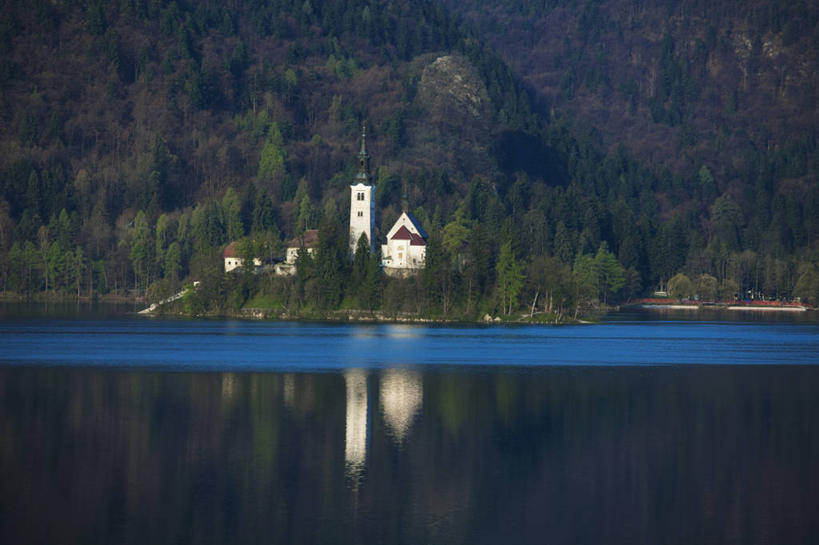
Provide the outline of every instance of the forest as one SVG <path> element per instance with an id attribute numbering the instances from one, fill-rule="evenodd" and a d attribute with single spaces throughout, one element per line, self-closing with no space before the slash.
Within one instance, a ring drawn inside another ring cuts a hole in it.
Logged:
<path id="1" fill-rule="evenodd" d="M 628 39 L 628 31 L 601 25 L 607 8 L 625 2 L 515 2 L 534 19 L 560 11 L 575 25 L 564 48 L 553 50 L 554 70 L 569 78 L 561 96 L 536 85 L 523 68 L 508 63 L 490 28 L 443 2 L 254 0 L 234 3 L 139 0 L 61 2 L 3 0 L 0 39 L 0 284 L 6 298 L 159 298 L 199 280 L 202 287 L 184 299 L 185 313 L 206 314 L 259 306 L 306 314 L 349 308 L 460 318 L 540 312 L 554 318 L 668 289 L 670 279 L 673 295 L 711 300 L 754 297 L 819 303 L 819 190 L 815 95 L 796 84 L 771 111 L 749 91 L 724 94 L 726 73 L 711 79 L 701 71 L 725 60 L 732 26 L 754 31 L 751 50 L 772 40 L 817 62 L 817 18 L 812 10 L 771 10 L 779 19 L 720 13 L 710 28 L 688 27 L 691 43 L 706 37 L 701 68 L 691 64 L 680 27 L 655 38 L 657 86 L 632 93 L 633 112 L 664 145 L 651 152 L 628 138 L 612 138 L 623 118 L 613 115 L 607 126 L 599 104 L 618 112 L 629 93 L 612 58 L 589 62 L 594 41 Z M 362 122 L 366 122 L 376 184 L 378 243 L 404 207 L 413 212 L 430 234 L 425 270 L 410 279 L 384 278 L 377 254 L 349 256 L 347 238 L 349 191 Z M 221 253 L 227 243 L 240 240 L 244 252 L 276 260 L 286 244 L 309 228 L 321 229 L 315 256 L 301 255 L 296 277 L 223 272 Z M 718 115 L 700 106 L 708 93 L 728 96 Z M 497 2 L 466 2 L 489 14 Z M 583 49 L 573 43 L 575 36 L 585 36 Z"/>

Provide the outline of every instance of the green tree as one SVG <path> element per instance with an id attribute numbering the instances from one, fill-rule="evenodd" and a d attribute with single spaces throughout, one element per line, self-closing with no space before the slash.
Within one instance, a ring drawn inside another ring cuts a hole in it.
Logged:
<path id="1" fill-rule="evenodd" d="M 228 241 L 238 240 L 244 236 L 244 226 L 241 219 L 241 201 L 233 188 L 228 188 L 223 198 L 221 205 L 222 221 Z"/>
<path id="2" fill-rule="evenodd" d="M 64 277 L 67 264 L 66 253 L 61 250 L 58 243 L 54 241 L 49 246 L 47 261 L 46 266 L 48 270 L 48 275 L 51 279 L 52 293 L 56 295 L 57 286 L 63 284 L 65 279 Z"/>
<path id="3" fill-rule="evenodd" d="M 455 256 L 462 252 L 468 242 L 472 229 L 471 222 L 466 219 L 462 209 L 460 207 L 456 212 L 455 217 L 452 221 L 444 226 L 442 232 L 442 242 L 445 249 L 450 255 Z"/>
<path id="4" fill-rule="evenodd" d="M 704 301 L 715 301 L 717 294 L 718 283 L 716 278 L 709 274 L 705 273 L 700 275 L 697 279 L 695 285 L 695 290 L 700 299 Z"/>
<path id="5" fill-rule="evenodd" d="M 77 293 L 78 300 L 80 296 L 82 278 L 85 271 L 86 265 L 85 257 L 82 248 L 78 246 L 75 249 L 73 253 L 68 252 L 70 267 L 71 279 Z"/>
<path id="6" fill-rule="evenodd" d="M 496 268 L 497 276 L 497 288 L 501 303 L 502 312 L 508 315 L 518 306 L 518 297 L 523 286 L 525 278 L 523 266 L 515 257 L 511 242 L 507 242 L 502 245 Z"/>
<path id="7" fill-rule="evenodd" d="M 174 282 L 178 281 L 181 268 L 181 247 L 178 241 L 173 241 L 168 247 L 164 257 L 164 267 L 165 277 L 170 279 Z"/>
<path id="8" fill-rule="evenodd" d="M 571 275 L 569 268 L 556 257 L 550 256 L 538 256 L 531 261 L 527 269 L 527 279 L 528 287 L 532 295 L 531 316 L 537 309 L 539 301 L 546 312 L 555 314 L 558 322 L 564 311 L 564 306 L 571 293 L 570 279 Z"/>
<path id="9" fill-rule="evenodd" d="M 440 234 L 436 233 L 431 236 L 427 242 L 423 276 L 423 282 L 426 294 L 426 305 L 445 314 L 449 312 L 452 300 L 454 278 L 454 274 L 450 255 L 442 243 Z"/>
<path id="10" fill-rule="evenodd" d="M 298 237 L 313 225 L 314 210 L 307 188 L 307 183 L 306 179 L 302 178 L 299 183 L 294 200 L 298 206 L 298 212 L 296 218 L 296 223 L 293 230 Z"/>
<path id="11" fill-rule="evenodd" d="M 133 236 L 129 256 L 132 263 L 135 274 L 136 285 L 138 290 L 140 279 L 142 282 L 143 291 L 148 286 L 151 266 L 154 262 L 155 240 L 151 232 L 151 227 L 144 212 L 140 210 L 135 217 L 133 224 Z"/>
<path id="12" fill-rule="evenodd" d="M 375 252 L 371 252 L 367 261 L 365 274 L 359 289 L 359 302 L 363 309 L 372 310 L 380 306 L 382 278 L 383 274 L 380 265 L 381 258 L 380 253 L 377 249 Z"/>
<path id="13" fill-rule="evenodd" d="M 274 215 L 273 206 L 269 195 L 265 189 L 256 192 L 252 216 L 252 222 L 251 233 L 256 234 L 271 229 L 274 225 Z"/>
<path id="14" fill-rule="evenodd" d="M 613 254 L 608 249 L 607 243 L 603 241 L 600 246 L 594 259 L 594 265 L 596 270 L 598 290 L 606 303 L 609 295 L 613 295 L 619 292 L 623 287 L 625 283 L 624 276 L 624 270 Z"/>
<path id="15" fill-rule="evenodd" d="M 346 231 L 339 228 L 340 223 L 334 201 L 329 200 L 325 209 L 324 215 L 319 232 L 318 246 L 315 258 L 315 270 L 317 283 L 313 294 L 319 307 L 323 309 L 332 309 L 338 306 L 344 294 L 344 282 L 347 270 L 349 248 L 346 237 Z"/>
<path id="16" fill-rule="evenodd" d="M 154 253 L 158 270 L 162 270 L 165 260 L 165 251 L 170 237 L 169 228 L 170 222 L 167 215 L 161 214 L 157 219 L 155 229 L 156 241 Z"/>
<path id="17" fill-rule="evenodd" d="M 46 226 L 41 226 L 38 231 L 37 234 L 39 246 L 39 260 L 42 270 L 44 278 L 44 290 L 47 292 L 49 288 L 50 273 L 49 260 L 49 253 L 51 244 L 49 231 Z"/>
<path id="18" fill-rule="evenodd" d="M 798 270 L 798 279 L 794 288 L 794 294 L 804 302 L 814 305 L 819 305 L 819 267 L 814 263 L 803 263 Z"/>
<path id="19" fill-rule="evenodd" d="M 738 250 L 740 247 L 741 235 L 741 231 L 744 221 L 742 211 L 738 205 L 727 196 L 720 196 L 713 204 L 711 210 L 711 216 L 714 227 L 715 235 L 727 244 L 730 250 Z"/>
<path id="20" fill-rule="evenodd" d="M 585 302 L 594 297 L 597 292 L 598 280 L 598 276 L 594 259 L 591 255 L 585 254 L 581 254 L 576 257 L 572 273 L 573 295 L 575 306 L 575 310 L 574 317 L 577 318 L 581 305 Z"/>
<path id="21" fill-rule="evenodd" d="M 694 292 L 694 287 L 688 276 L 683 273 L 678 273 L 668 281 L 667 290 L 670 297 L 681 300 L 690 298 Z"/>
<path id="22" fill-rule="evenodd" d="M 563 221 L 559 221 L 556 226 L 554 238 L 554 253 L 564 264 L 571 264 L 575 254 L 571 237 L 567 228 Z"/>
<path id="23" fill-rule="evenodd" d="M 284 165 L 285 157 L 283 149 L 283 139 L 278 126 L 275 122 L 271 122 L 269 126 L 267 136 L 261 152 L 257 176 L 260 180 L 267 181 L 277 181 L 281 179 L 286 171 Z"/>

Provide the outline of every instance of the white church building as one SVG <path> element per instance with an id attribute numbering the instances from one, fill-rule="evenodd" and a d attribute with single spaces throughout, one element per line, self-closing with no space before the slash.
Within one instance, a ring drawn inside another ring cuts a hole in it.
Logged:
<path id="1" fill-rule="evenodd" d="M 411 213 L 403 212 L 387 235 L 387 243 L 381 246 L 382 258 L 382 264 L 386 272 L 390 275 L 390 269 L 407 270 L 419 269 L 424 267 L 426 254 L 426 243 L 428 236 L 418 221 Z"/>
<path id="2" fill-rule="evenodd" d="M 381 244 L 382 266 L 386 274 L 400 276 L 424 267 L 428 235 L 419 222 L 412 214 L 404 211 L 386 235 L 386 244 Z M 354 253 L 361 235 L 365 234 L 370 244 L 370 251 L 374 250 L 375 220 L 375 186 L 369 171 L 369 155 L 366 150 L 366 130 L 362 128 L 362 140 L 359 154 L 359 169 L 351 186 L 350 225 L 350 250 Z"/>

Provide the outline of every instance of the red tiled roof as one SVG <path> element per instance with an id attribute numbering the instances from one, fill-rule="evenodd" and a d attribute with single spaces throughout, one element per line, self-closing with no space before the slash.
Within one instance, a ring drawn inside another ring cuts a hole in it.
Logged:
<path id="1" fill-rule="evenodd" d="M 413 246 L 425 246 L 426 244 L 425 240 L 419 235 L 412 233 L 411 234 L 411 240 L 410 245 Z"/>
<path id="2" fill-rule="evenodd" d="M 392 237 L 392 240 L 413 240 L 413 235 L 405 226 L 401 226 Z"/>
<path id="3" fill-rule="evenodd" d="M 230 258 L 237 257 L 236 242 L 232 242 L 224 249 L 223 253 L 223 257 L 226 258 Z"/>

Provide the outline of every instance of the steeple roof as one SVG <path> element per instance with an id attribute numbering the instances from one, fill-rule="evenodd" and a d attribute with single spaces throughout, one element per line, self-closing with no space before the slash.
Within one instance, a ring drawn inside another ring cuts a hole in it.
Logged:
<path id="1" fill-rule="evenodd" d="M 355 181 L 358 183 L 371 184 L 371 178 L 369 172 L 369 160 L 370 156 L 366 150 L 366 124 L 362 124 L 361 141 L 361 147 L 358 155 L 359 161 L 359 170 L 355 177 Z"/>

